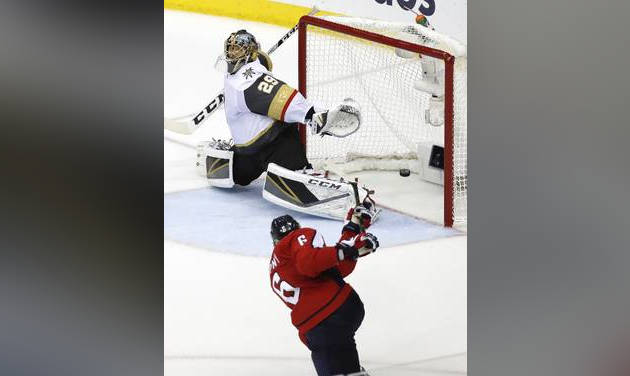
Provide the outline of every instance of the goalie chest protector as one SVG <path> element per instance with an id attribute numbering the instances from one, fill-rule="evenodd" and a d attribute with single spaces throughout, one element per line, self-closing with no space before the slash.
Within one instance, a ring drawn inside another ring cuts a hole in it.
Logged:
<path id="1" fill-rule="evenodd" d="M 224 81 L 225 95 L 225 112 L 228 125 L 236 147 L 245 150 L 249 149 L 253 151 L 259 147 L 272 141 L 288 123 L 301 123 L 312 106 L 299 92 L 280 80 L 274 77 L 268 69 L 258 60 L 247 64 L 233 74 L 227 74 Z"/>

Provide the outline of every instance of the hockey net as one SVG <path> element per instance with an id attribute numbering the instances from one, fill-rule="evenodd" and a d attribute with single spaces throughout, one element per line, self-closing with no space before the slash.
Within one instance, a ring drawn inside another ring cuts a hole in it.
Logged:
<path id="1" fill-rule="evenodd" d="M 347 96 L 361 104 L 363 123 L 358 132 L 347 138 L 320 137 L 303 134 L 309 160 L 317 167 L 345 173 L 368 170 L 396 170 L 408 167 L 413 173 L 419 170 L 418 150 L 420 144 L 438 145 L 444 148 L 444 222 L 446 226 L 467 221 L 467 107 L 466 98 L 467 62 L 466 47 L 453 39 L 423 26 L 345 17 L 305 17 L 300 20 L 299 57 L 300 91 L 318 107 L 331 109 Z"/>

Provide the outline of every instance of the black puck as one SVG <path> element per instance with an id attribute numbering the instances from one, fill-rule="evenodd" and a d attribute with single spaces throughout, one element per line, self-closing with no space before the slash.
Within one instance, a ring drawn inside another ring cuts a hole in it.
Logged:
<path id="1" fill-rule="evenodd" d="M 410 175 L 410 170 L 408 169 L 402 168 L 404 169 L 400 169 L 399 172 L 400 176 L 406 177 Z"/>

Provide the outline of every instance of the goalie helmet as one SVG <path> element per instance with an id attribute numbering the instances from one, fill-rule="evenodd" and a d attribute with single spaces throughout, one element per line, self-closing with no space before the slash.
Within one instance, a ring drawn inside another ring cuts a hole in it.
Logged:
<path id="1" fill-rule="evenodd" d="M 233 74 L 239 70 L 244 65 L 256 59 L 259 45 L 254 36 L 250 33 L 243 29 L 233 33 L 226 39 L 224 46 L 224 58 L 227 65 L 227 71 L 229 74 Z"/>
<path id="2" fill-rule="evenodd" d="M 274 245 L 291 232 L 295 230 L 300 228 L 299 224 L 292 216 L 288 215 L 283 215 L 272 220 L 271 226 L 271 235 Z"/>

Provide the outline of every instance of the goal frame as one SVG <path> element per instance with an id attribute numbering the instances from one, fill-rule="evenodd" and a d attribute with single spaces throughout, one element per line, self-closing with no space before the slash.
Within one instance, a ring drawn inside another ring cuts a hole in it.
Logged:
<path id="1" fill-rule="evenodd" d="M 311 25 L 332 31 L 337 32 L 416 53 L 426 55 L 444 61 L 445 66 L 444 93 L 444 202 L 444 225 L 452 228 L 454 220 L 453 206 L 454 194 L 454 165 L 453 161 L 454 149 L 454 69 L 455 57 L 444 51 L 378 34 L 329 21 L 324 19 L 311 16 L 302 16 L 299 21 L 298 32 L 298 68 L 299 90 L 303 96 L 307 98 L 306 73 L 306 66 L 307 50 L 306 46 L 307 26 Z M 306 149 L 306 127 L 302 123 L 299 130 L 301 140 Z"/>

